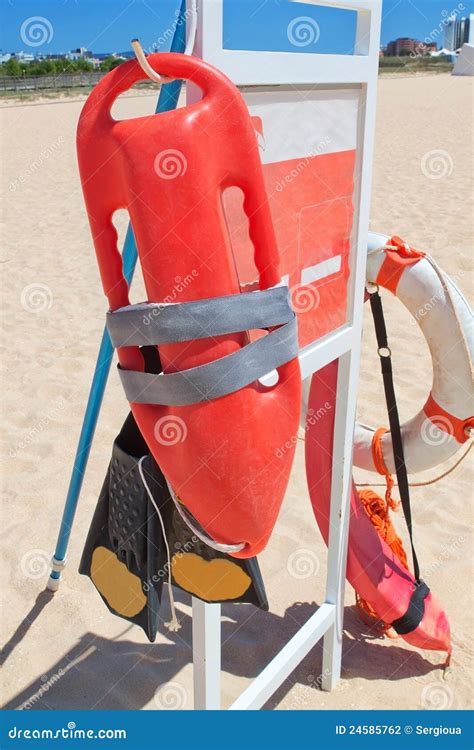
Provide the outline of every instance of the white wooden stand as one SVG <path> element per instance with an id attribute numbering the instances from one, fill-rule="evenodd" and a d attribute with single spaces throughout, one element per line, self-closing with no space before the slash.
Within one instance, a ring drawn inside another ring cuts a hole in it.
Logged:
<path id="1" fill-rule="evenodd" d="M 306 52 L 271 52 L 231 50 L 223 48 L 223 0 L 199 0 L 196 54 L 220 68 L 240 87 L 255 84 L 271 87 L 275 85 L 353 87 L 359 91 L 360 99 L 357 146 L 355 209 L 348 320 L 345 326 L 302 350 L 300 358 L 302 377 L 306 378 L 338 357 L 339 362 L 333 454 L 333 465 L 326 591 L 325 602 L 300 629 L 233 703 L 230 708 L 236 710 L 261 708 L 318 641 L 323 637 L 322 689 L 331 690 L 340 678 L 343 623 L 343 607 L 352 467 L 352 452 L 358 382 L 366 263 L 380 30 L 381 0 L 315 0 L 306 4 L 337 7 L 357 12 L 355 55 L 313 54 Z M 193 615 L 194 705 L 196 709 L 220 709 L 221 640 L 220 635 L 220 605 L 206 604 L 193 598 Z M 187 0 L 190 11 L 192 0 Z"/>

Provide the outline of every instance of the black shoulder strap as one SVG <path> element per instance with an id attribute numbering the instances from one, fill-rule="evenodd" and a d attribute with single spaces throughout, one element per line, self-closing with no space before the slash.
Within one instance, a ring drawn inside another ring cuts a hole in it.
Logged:
<path id="1" fill-rule="evenodd" d="M 405 463 L 399 416 L 394 387 L 391 353 L 388 342 L 381 297 L 377 291 L 370 295 L 370 303 L 374 322 L 380 360 L 392 442 L 395 467 L 401 502 L 409 534 L 412 554 L 414 575 L 417 582 L 420 578 L 419 566 L 413 542 L 412 523 L 408 477 Z"/>

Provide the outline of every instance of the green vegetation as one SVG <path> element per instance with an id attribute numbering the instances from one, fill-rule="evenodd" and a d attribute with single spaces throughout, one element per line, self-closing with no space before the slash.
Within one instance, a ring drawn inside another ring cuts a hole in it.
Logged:
<path id="1" fill-rule="evenodd" d="M 396 73 L 407 74 L 421 72 L 448 72 L 452 71 L 453 65 L 449 57 L 443 56 L 437 57 L 404 55 L 399 57 L 391 56 L 381 58 L 379 68 L 381 73 Z"/>
<path id="2" fill-rule="evenodd" d="M 125 61 L 121 58 L 117 58 L 112 56 L 109 56 L 101 63 L 100 68 L 101 71 L 105 71 L 107 72 L 113 69 Z"/>
<path id="3" fill-rule="evenodd" d="M 23 77 L 36 77 L 45 75 L 56 76 L 63 73 L 90 72 L 96 70 L 91 62 L 86 59 L 81 59 L 73 61 L 65 58 L 34 61 L 29 63 L 21 62 L 14 58 L 0 65 L 0 76 Z M 124 59 L 109 56 L 100 64 L 99 71 L 107 72 L 121 64 Z"/>

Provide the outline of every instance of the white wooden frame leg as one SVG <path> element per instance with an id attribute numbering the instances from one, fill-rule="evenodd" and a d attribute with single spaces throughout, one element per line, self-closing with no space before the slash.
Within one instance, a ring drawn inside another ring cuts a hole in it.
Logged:
<path id="1" fill-rule="evenodd" d="M 356 172 L 361 171 L 360 184 L 358 188 L 359 222 L 357 241 L 358 251 L 353 269 L 354 279 L 351 303 L 353 313 L 352 326 L 352 347 L 339 358 L 335 424 L 333 443 L 333 461 L 329 539 L 328 544 L 328 569 L 326 593 L 326 601 L 336 605 L 335 621 L 323 637 L 323 658 L 321 684 L 322 690 L 331 691 L 341 676 L 344 599 L 350 508 L 350 494 L 352 490 L 352 461 L 354 428 L 356 412 L 361 346 L 363 315 L 363 306 L 354 302 L 357 298 L 361 299 L 365 283 L 366 257 L 363 250 L 368 232 L 375 114 L 377 66 L 372 65 L 366 91 L 365 107 L 359 114 L 359 130 L 364 133 L 364 146 L 362 156 L 359 149 Z M 376 54 L 375 45 L 380 39 L 380 10 L 375 3 L 369 8 L 360 10 L 357 15 L 355 54 L 372 57 Z"/>
<path id="2" fill-rule="evenodd" d="M 229 708 L 233 710 L 240 710 L 259 709 L 266 703 L 276 690 L 293 671 L 320 639 L 334 621 L 335 613 L 335 606 L 325 602 L 285 645 L 265 668 L 258 675 Z"/>
<path id="3" fill-rule="evenodd" d="M 194 708 L 202 710 L 220 709 L 221 703 L 220 676 L 221 672 L 221 604 L 208 604 L 197 598 L 192 596 L 192 634 L 194 685 Z"/>
<path id="4" fill-rule="evenodd" d="M 333 623 L 324 636 L 321 684 L 322 690 L 331 691 L 340 678 L 341 670 L 345 580 L 350 510 L 350 494 L 352 486 L 352 452 L 359 364 L 359 347 L 355 346 L 353 350 L 346 353 L 339 359 L 335 423 L 333 446 L 333 462 L 328 551 L 328 568 L 326 588 L 326 602 L 335 605 L 335 615 Z"/>

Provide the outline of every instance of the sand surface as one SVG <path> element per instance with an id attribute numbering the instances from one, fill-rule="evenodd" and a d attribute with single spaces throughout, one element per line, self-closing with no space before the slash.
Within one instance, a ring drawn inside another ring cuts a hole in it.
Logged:
<path id="1" fill-rule="evenodd" d="M 103 324 L 105 308 L 78 177 L 75 152 L 75 129 L 82 102 L 62 100 L 21 106 L 3 103 L 0 113 L 4 135 L 2 145 L 3 232 L 2 399 L 3 434 L 2 577 L 3 704 L 13 708 L 150 709 L 192 707 L 191 623 L 189 599 L 178 596 L 184 627 L 174 636 L 162 628 L 155 645 L 150 645 L 141 631 L 114 617 L 104 607 L 89 580 L 77 574 L 77 566 L 115 436 L 128 409 L 115 373 L 110 379 L 83 488 L 69 552 L 69 561 L 59 593 L 53 598 L 43 592 Z M 416 651 L 401 640 L 383 639 L 369 632 L 356 615 L 353 590 L 347 586 L 342 680 L 331 694 L 319 691 L 322 645 L 318 644 L 267 704 L 268 708 L 292 709 L 469 707 L 471 693 L 472 639 L 472 477 L 468 461 L 438 485 L 412 489 L 417 549 L 429 584 L 445 607 L 452 626 L 454 645 L 453 669 L 450 680 L 442 680 L 440 654 Z M 371 229 L 401 235 L 417 247 L 428 249 L 468 296 L 472 295 L 471 224 L 472 162 L 468 154 L 473 132 L 468 107 L 472 89 L 471 79 L 440 76 L 380 80 Z M 309 504 L 300 442 L 291 482 L 273 539 L 260 559 L 271 609 L 265 614 L 247 605 L 223 607 L 223 704 L 228 705 L 324 600 L 326 553 Z M 431 366 L 426 346 L 416 327 L 396 300 L 385 298 L 403 420 L 421 407 L 430 388 Z M 360 387 L 359 412 L 364 421 L 377 425 L 386 423 L 372 331 L 367 317 Z M 153 111 L 154 96 L 143 95 L 125 100 L 119 108 L 124 117 Z M 443 150 L 446 174 L 436 180 L 422 172 L 422 163 L 429 151 Z M 296 555 L 309 558 L 308 575 L 295 578 L 289 561 Z M 144 297 L 138 283 L 133 301 Z M 118 221 L 123 234 L 125 216 Z"/>

